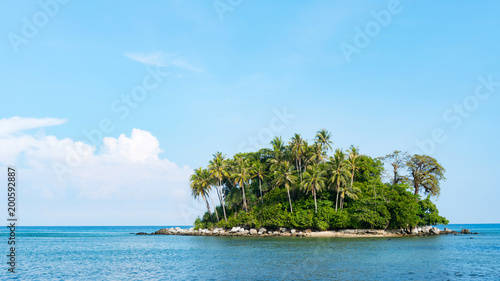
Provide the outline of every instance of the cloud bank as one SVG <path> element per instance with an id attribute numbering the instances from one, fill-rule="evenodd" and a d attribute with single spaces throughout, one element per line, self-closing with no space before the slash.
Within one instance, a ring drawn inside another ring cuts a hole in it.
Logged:
<path id="1" fill-rule="evenodd" d="M 205 210 L 200 202 L 194 201 L 190 195 L 188 179 L 193 170 L 187 166 L 180 166 L 160 156 L 162 152 L 159 141 L 150 132 L 134 128 L 129 136 L 122 134 L 117 138 L 105 137 L 99 150 L 83 142 L 67 138 L 61 139 L 43 134 L 33 135 L 20 132 L 25 130 L 64 124 L 65 120 L 48 118 L 41 119 L 14 117 L 0 120 L 0 166 L 2 171 L 7 165 L 15 165 L 19 168 L 20 215 L 25 225 L 189 225 Z M 66 171 L 61 180 L 54 169 L 54 163 L 65 163 L 73 158 L 75 150 L 84 156 Z"/>

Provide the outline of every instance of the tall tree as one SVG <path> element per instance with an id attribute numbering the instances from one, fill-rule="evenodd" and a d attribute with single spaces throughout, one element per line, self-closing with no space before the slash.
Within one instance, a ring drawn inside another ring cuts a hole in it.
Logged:
<path id="1" fill-rule="evenodd" d="M 275 137 L 271 142 L 272 147 L 273 149 L 272 153 L 272 157 L 268 159 L 269 163 L 271 163 L 271 170 L 275 170 L 281 165 L 284 160 L 285 162 L 285 153 L 286 147 L 281 137 Z"/>
<path id="2" fill-rule="evenodd" d="M 209 214 L 212 218 L 212 213 L 207 199 L 209 196 L 209 192 L 211 188 L 212 180 L 210 176 L 208 171 L 200 167 L 194 171 L 194 173 L 190 178 L 190 185 L 192 194 L 195 199 L 199 198 L 201 196 L 205 202 Z M 217 217 L 217 221 L 220 221 L 218 216 L 216 208 L 215 211 Z M 214 207 L 215 209 L 215 204 Z"/>
<path id="3" fill-rule="evenodd" d="M 250 172 L 251 172 L 251 178 L 257 178 L 259 182 L 259 188 L 260 192 L 261 202 L 263 204 L 262 182 L 263 181 L 266 174 L 264 165 L 259 161 L 254 161 L 256 162 L 253 162 Z"/>
<path id="4" fill-rule="evenodd" d="M 230 176 L 233 180 L 234 184 L 239 186 L 242 192 L 243 202 L 243 208 L 244 208 L 246 212 L 248 212 L 248 208 L 246 198 L 245 185 L 248 184 L 251 178 L 251 175 L 249 171 L 248 162 L 243 159 L 244 158 L 239 157 L 238 159 L 237 157 L 237 165 L 235 173 Z"/>
<path id="5" fill-rule="evenodd" d="M 223 209 L 224 218 L 227 223 L 227 217 L 225 207 L 224 194 L 222 188 L 222 182 L 224 178 L 230 178 L 230 176 L 226 169 L 225 160 L 225 156 L 220 152 L 218 152 L 212 156 L 215 157 L 210 161 L 208 166 L 210 173 L 213 178 L 217 180 L 217 192 L 221 204 Z"/>
<path id="6" fill-rule="evenodd" d="M 406 164 L 408 168 L 413 186 L 415 195 L 419 195 L 420 188 L 423 188 L 425 193 L 429 194 L 432 196 L 439 196 L 440 192 L 440 185 L 439 181 L 446 180 L 445 175 L 444 177 L 445 170 L 437 161 L 436 159 L 430 156 L 426 155 L 419 155 L 415 154 L 409 158 Z"/>
<path id="7" fill-rule="evenodd" d="M 313 195 L 315 204 L 315 211 L 317 214 L 317 204 L 316 193 L 321 191 L 325 186 L 325 182 L 327 181 L 326 177 L 326 171 L 317 165 L 311 165 L 308 169 L 304 174 L 304 178 L 300 185 L 302 189 L 307 193 L 311 191 Z"/>
<path id="8" fill-rule="evenodd" d="M 339 200 L 339 194 L 342 188 L 347 185 L 350 177 L 349 165 L 347 163 L 345 159 L 345 153 L 340 149 L 336 149 L 334 156 L 330 158 L 331 172 L 330 182 L 335 186 L 336 193 L 336 205 L 335 209 L 337 212 Z"/>
<path id="9" fill-rule="evenodd" d="M 290 187 L 294 185 L 295 184 L 297 180 L 297 176 L 295 175 L 296 171 L 295 171 L 293 166 L 287 161 L 284 161 L 279 168 L 274 173 L 276 177 L 277 186 L 278 185 L 284 185 L 287 190 L 290 208 L 290 212 L 293 213 L 293 211 L 290 193 Z"/>
<path id="10" fill-rule="evenodd" d="M 318 131 L 315 138 L 315 142 L 320 145 L 321 150 L 322 150 L 326 153 L 330 150 L 332 149 L 332 145 L 330 145 L 334 143 L 331 140 L 331 133 L 324 129 L 322 129 Z"/>
<path id="11" fill-rule="evenodd" d="M 399 171 L 404 168 L 409 159 L 408 153 L 395 150 L 393 153 L 389 154 L 384 157 L 378 158 L 389 164 L 393 167 L 393 178 L 392 182 L 393 184 L 397 184 L 401 182 L 406 180 L 406 177 L 400 175 Z"/>
<path id="12" fill-rule="evenodd" d="M 348 164 L 350 169 L 351 175 L 350 187 L 342 192 L 341 199 L 341 209 L 343 209 L 344 197 L 344 196 L 347 191 L 348 196 L 352 198 L 357 198 L 356 194 L 358 190 L 353 187 L 354 180 L 354 176 L 356 171 L 360 169 L 358 164 L 360 155 L 359 154 L 359 150 L 358 148 L 351 145 L 347 152 L 348 152 L 348 156 L 347 161 Z"/>
<path id="13" fill-rule="evenodd" d="M 292 138 L 289 145 L 291 149 L 291 151 L 296 163 L 296 170 L 297 170 L 299 174 L 300 180 L 302 180 L 302 158 L 304 154 L 305 150 L 304 146 L 305 142 L 301 137 L 299 134 L 295 134 Z"/>

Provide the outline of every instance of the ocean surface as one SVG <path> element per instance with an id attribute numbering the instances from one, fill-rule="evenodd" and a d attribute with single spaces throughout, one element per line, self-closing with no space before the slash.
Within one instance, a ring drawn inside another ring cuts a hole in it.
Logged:
<path id="1" fill-rule="evenodd" d="M 413 280 L 500 280 L 500 224 L 451 225 L 447 227 L 457 231 L 465 227 L 479 235 L 449 235 L 422 237 L 380 238 L 354 238 L 232 237 L 158 236 L 137 236 L 129 233 L 152 232 L 164 227 L 160 226 L 84 227 L 18 227 L 16 238 L 16 273 L 8 273 L 7 256 L 9 252 L 7 230 L 3 226 L 0 236 L 1 263 L 0 280 L 195 280 Z"/>

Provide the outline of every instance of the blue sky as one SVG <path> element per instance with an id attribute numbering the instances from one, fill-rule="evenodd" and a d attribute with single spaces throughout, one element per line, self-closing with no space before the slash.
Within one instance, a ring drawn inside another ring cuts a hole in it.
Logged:
<path id="1" fill-rule="evenodd" d="M 298 3 L 287 1 L 118 1 L 104 3 L 40 1 L 1 4 L 0 81 L 3 86 L 0 105 L 0 167 L 15 163 L 21 170 L 20 216 L 26 225 L 188 225 L 205 207 L 189 198 L 187 179 L 192 169 L 206 165 L 212 154 L 220 150 L 230 157 L 240 149 L 254 149 L 248 140 L 255 139 L 258 146 L 266 146 L 270 135 L 281 135 L 287 140 L 296 132 L 311 140 L 318 129 L 325 128 L 332 132 L 335 147 L 347 148 L 351 144 L 358 145 L 362 153 L 377 157 L 398 150 L 427 153 L 435 157 L 447 170 L 441 196 L 436 202 L 441 212 L 453 223 L 498 223 L 500 189 L 496 175 L 499 157 L 500 53 L 498 3 L 460 1 L 430 4 L 420 1 L 312 1 Z M 87 149 L 87 154 L 73 161 L 69 147 Z M 341 47 L 348 45 L 357 51 L 347 56 Z M 53 163 L 73 166 L 66 170 Z M 90 134 L 99 142 L 93 144 Z"/>

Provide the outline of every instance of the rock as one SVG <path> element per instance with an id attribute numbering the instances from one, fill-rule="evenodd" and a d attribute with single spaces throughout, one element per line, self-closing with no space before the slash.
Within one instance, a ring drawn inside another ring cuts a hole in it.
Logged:
<path id="1" fill-rule="evenodd" d="M 220 232 L 216 229 L 212 231 L 212 234 L 217 234 Z"/>
<path id="2" fill-rule="evenodd" d="M 426 234 L 428 234 L 429 233 L 431 228 L 433 227 L 430 226 L 424 226 L 421 228 L 423 233 Z"/>
<path id="3" fill-rule="evenodd" d="M 268 234 L 272 234 L 274 232 L 270 231 L 267 231 Z"/>
<path id="4" fill-rule="evenodd" d="M 170 233 L 170 231 L 168 229 L 164 228 L 165 229 L 161 229 L 155 232 L 154 234 L 159 235 L 165 235 Z"/>
<path id="5" fill-rule="evenodd" d="M 418 227 L 418 232 L 422 232 L 422 228 L 420 227 Z"/>
<path id="6" fill-rule="evenodd" d="M 249 230 L 247 230 L 243 229 L 242 234 L 246 235 L 247 234 L 249 233 Z"/>
<path id="7" fill-rule="evenodd" d="M 480 234 L 478 232 L 474 232 L 473 234 Z"/>
<path id="8" fill-rule="evenodd" d="M 303 232 L 306 233 L 311 233 L 312 232 L 311 229 L 307 229 Z"/>
<path id="9" fill-rule="evenodd" d="M 188 229 L 189 232 L 193 232 L 194 231 L 194 227 L 192 227 Z"/>
<path id="10" fill-rule="evenodd" d="M 230 233 L 234 233 L 238 232 L 241 228 L 239 227 L 234 227 L 228 232 Z"/>
<path id="11" fill-rule="evenodd" d="M 279 232 L 275 231 L 271 234 L 275 235 L 279 235 Z"/>
<path id="12" fill-rule="evenodd" d="M 178 231 L 178 230 L 182 230 L 180 229 L 182 228 L 178 227 L 173 228 Z"/>
<path id="13" fill-rule="evenodd" d="M 295 234 L 296 230 L 295 229 L 291 229 L 290 232 L 291 234 Z"/>
<path id="14" fill-rule="evenodd" d="M 148 233 L 142 232 L 138 232 L 140 233 L 136 233 L 136 235 L 150 235 Z"/>
<path id="15" fill-rule="evenodd" d="M 268 231 L 264 228 L 260 228 L 258 231 L 259 234 L 263 234 L 267 232 Z"/>
<path id="16" fill-rule="evenodd" d="M 419 232 L 417 227 L 415 227 L 410 230 L 410 234 L 418 234 Z"/>
<path id="17" fill-rule="evenodd" d="M 257 230 L 252 228 L 251 230 L 250 228 L 250 233 L 251 235 L 255 235 L 259 232 Z"/>
<path id="18" fill-rule="evenodd" d="M 244 228 L 240 228 L 238 232 L 240 233 L 244 233 L 246 230 Z"/>
<path id="19" fill-rule="evenodd" d="M 461 232 L 463 234 L 471 234 L 471 232 L 467 229 L 462 229 Z"/>
<path id="20" fill-rule="evenodd" d="M 280 230 L 281 232 L 285 232 L 286 230 L 286 228 L 281 228 Z"/>
<path id="21" fill-rule="evenodd" d="M 429 231 L 431 235 L 432 234 L 436 235 L 440 234 L 440 230 L 436 227 L 432 227 Z"/>
<path id="22" fill-rule="evenodd" d="M 297 233 L 300 235 L 302 235 L 304 233 L 301 231 Z"/>

